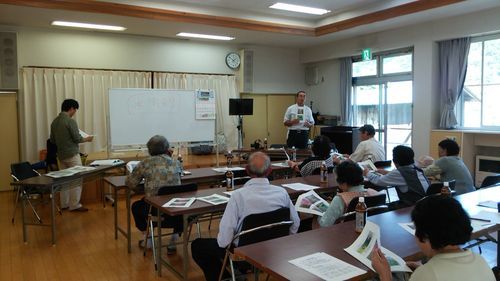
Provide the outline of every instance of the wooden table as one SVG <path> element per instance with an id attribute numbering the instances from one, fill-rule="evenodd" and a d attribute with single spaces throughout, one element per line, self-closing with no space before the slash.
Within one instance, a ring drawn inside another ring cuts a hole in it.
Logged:
<path id="1" fill-rule="evenodd" d="M 172 208 L 163 207 L 164 204 L 173 198 L 199 197 L 208 196 L 214 194 L 219 194 L 225 196 L 223 193 L 227 189 L 223 188 L 215 188 L 211 189 L 206 189 L 193 192 L 179 193 L 171 195 L 160 196 L 156 196 L 145 198 L 146 202 L 157 208 L 159 217 L 164 213 L 170 216 L 182 215 L 183 219 L 183 268 L 181 273 L 162 257 L 161 239 L 159 239 L 157 250 L 157 255 L 159 263 L 158 271 L 158 275 L 161 276 L 162 266 L 165 265 L 182 280 L 187 280 L 187 276 L 189 263 L 188 258 L 189 257 L 188 248 L 189 238 L 187 234 L 189 229 L 188 218 L 194 216 L 223 211 L 227 204 L 214 205 L 198 200 L 197 200 L 188 208 Z M 281 179 L 276 181 L 272 181 L 271 184 L 278 185 L 285 183 L 303 183 L 319 186 L 320 180 L 319 174 L 314 176 L 290 178 L 291 179 Z M 315 189 L 319 192 L 332 191 L 336 189 L 337 184 L 334 179 L 336 175 L 329 174 L 329 185 Z M 284 187 L 293 200 L 306 191 L 294 190 Z M 158 230 L 158 237 L 161 237 L 161 226 Z"/>
<path id="2" fill-rule="evenodd" d="M 250 245 L 235 248 L 235 255 L 244 259 L 261 270 L 268 273 L 278 280 L 321 280 L 320 278 L 287 262 L 290 260 L 319 252 L 324 252 L 369 272 L 365 275 L 356 277 L 352 280 L 363 280 L 375 274 L 368 268 L 344 251 L 359 236 L 354 230 L 354 220 L 332 226 Z M 415 241 L 415 237 L 398 225 L 399 222 L 410 222 L 413 206 L 367 218 L 380 226 L 381 234 L 381 245 L 407 260 L 423 257 Z M 478 202 L 489 200 L 500 201 L 500 186 L 460 195 L 455 198 L 460 201 L 467 212 L 474 213 L 483 208 L 476 206 Z M 485 234 L 500 230 L 500 225 L 496 224 L 473 233 L 471 240 Z M 497 243 L 497 256 L 499 250 Z"/>
<path id="3" fill-rule="evenodd" d="M 126 163 L 121 163 L 116 165 L 100 166 L 91 171 L 82 172 L 72 176 L 59 178 L 54 178 L 43 175 L 11 183 L 11 185 L 17 186 L 22 189 L 25 187 L 38 187 L 49 193 L 51 204 L 51 224 L 35 223 L 27 223 L 25 217 L 24 210 L 26 202 L 26 198 L 23 197 L 21 211 L 22 209 L 23 237 L 23 241 L 27 242 L 27 225 L 40 226 L 47 226 L 51 227 L 52 235 L 52 244 L 55 245 L 56 239 L 55 212 L 56 212 L 55 199 L 55 193 L 64 190 L 66 185 L 76 180 L 82 179 L 82 183 L 93 180 L 97 178 L 101 179 L 105 172 L 112 169 L 123 167 Z"/>
<path id="4" fill-rule="evenodd" d="M 242 154 L 250 154 L 254 152 L 263 152 L 269 156 L 273 161 L 280 160 L 284 160 L 288 159 L 283 149 L 261 149 L 257 150 L 253 149 L 248 149 L 242 148 L 244 149 L 234 150 L 231 152 L 239 156 Z M 296 155 L 297 159 L 305 159 L 312 156 L 312 153 L 311 149 L 297 149 L 296 151 Z M 290 148 L 286 149 L 286 150 L 290 158 L 292 158 L 292 150 L 293 149 Z"/>
<path id="5" fill-rule="evenodd" d="M 130 215 L 131 199 L 131 191 L 125 184 L 126 176 L 112 176 L 104 178 L 104 181 L 110 185 L 113 189 L 114 209 L 114 225 L 115 239 L 118 239 L 118 233 L 123 234 L 127 240 L 127 247 L 129 254 L 131 251 L 131 219 Z M 225 175 L 226 174 L 214 171 L 213 168 L 199 168 L 197 169 L 190 169 L 191 174 L 182 176 L 181 181 L 182 184 L 194 183 L 201 184 L 207 183 L 220 182 L 224 179 Z M 126 196 L 126 208 L 127 212 L 126 225 L 126 229 L 121 228 L 118 224 L 118 190 L 125 190 Z M 272 166 L 273 173 L 291 170 L 287 167 Z M 245 170 L 235 172 L 236 175 L 245 173 Z M 314 180 L 312 180 L 311 185 L 319 185 L 319 179 L 316 184 Z M 286 180 L 282 180 L 282 182 L 278 181 L 278 185 L 286 182 Z"/>

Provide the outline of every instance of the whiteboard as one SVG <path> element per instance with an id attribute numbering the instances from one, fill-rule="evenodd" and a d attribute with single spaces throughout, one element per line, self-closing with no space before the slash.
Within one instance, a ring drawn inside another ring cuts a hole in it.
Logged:
<path id="1" fill-rule="evenodd" d="M 151 137 L 158 134 L 166 137 L 169 142 L 213 142 L 215 137 L 215 119 L 207 120 L 199 120 L 195 118 L 196 91 L 182 90 L 140 89 L 109 89 L 108 145 L 111 150 L 143 147 Z"/>

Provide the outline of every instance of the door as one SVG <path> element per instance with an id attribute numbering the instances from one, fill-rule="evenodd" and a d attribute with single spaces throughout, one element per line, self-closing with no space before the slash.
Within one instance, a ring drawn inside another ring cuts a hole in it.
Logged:
<path id="1" fill-rule="evenodd" d="M 357 127 L 366 124 L 374 125 L 376 132 L 375 138 L 384 145 L 387 159 L 392 159 L 392 151 L 395 146 L 400 145 L 404 145 L 411 146 L 412 118 L 412 93 L 413 81 L 408 81 L 384 82 L 383 83 L 367 85 L 358 85 L 354 87 L 353 95 L 354 122 Z"/>
<path id="2" fill-rule="evenodd" d="M 10 184 L 11 180 L 10 173 L 10 164 L 13 163 L 19 162 L 19 151 L 18 128 L 17 101 L 17 97 L 16 93 L 2 93 L 0 90 L 0 120 L 2 120 L 2 136 L 0 139 L 0 155 L 2 155 L 0 162 L 0 191 L 11 190 Z"/>
<path id="3" fill-rule="evenodd" d="M 250 144 L 254 143 L 259 138 L 262 142 L 267 136 L 267 99 L 266 95 L 252 94 L 254 95 L 246 94 L 242 94 L 241 98 L 253 98 L 253 115 L 243 116 L 242 128 L 243 142 L 243 148 L 250 148 Z"/>
<path id="4" fill-rule="evenodd" d="M 268 95 L 267 100 L 268 121 L 267 119 L 268 134 L 267 136 L 269 145 L 274 144 L 286 144 L 287 134 L 287 127 L 284 126 L 283 121 L 284 115 L 286 110 L 289 106 L 295 103 L 295 95 Z"/>

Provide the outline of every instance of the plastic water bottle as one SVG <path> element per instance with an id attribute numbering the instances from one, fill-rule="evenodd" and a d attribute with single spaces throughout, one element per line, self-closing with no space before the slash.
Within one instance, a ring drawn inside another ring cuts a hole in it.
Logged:
<path id="1" fill-rule="evenodd" d="M 292 161 L 296 162 L 297 160 L 297 152 L 295 146 L 292 146 Z"/>
<path id="2" fill-rule="evenodd" d="M 443 182 L 443 185 L 441 189 L 441 192 L 440 192 L 442 196 L 451 196 L 451 191 L 449 187 L 449 182 Z"/>
<path id="3" fill-rule="evenodd" d="M 327 184 L 328 182 L 328 169 L 325 161 L 322 161 L 322 163 L 320 169 L 320 182 L 324 184 Z"/>
<path id="4" fill-rule="evenodd" d="M 267 138 L 264 138 L 264 150 L 267 150 L 268 148 L 268 142 Z"/>
<path id="5" fill-rule="evenodd" d="M 232 151 L 228 151 L 226 158 L 227 158 L 227 167 L 230 168 L 232 167 L 232 161 L 234 157 L 231 152 Z"/>
<path id="6" fill-rule="evenodd" d="M 227 191 L 231 191 L 234 190 L 234 173 L 229 169 L 228 169 L 225 174 L 226 180 L 226 189 Z"/>
<path id="7" fill-rule="evenodd" d="M 177 160 L 179 161 L 180 167 L 180 175 L 182 176 L 184 171 L 183 164 L 183 159 L 181 155 L 182 154 L 178 154 Z"/>
<path id="8" fill-rule="evenodd" d="M 361 233 L 366 223 L 367 213 L 367 207 L 364 201 L 364 197 L 359 197 L 359 199 L 358 203 L 355 208 L 355 213 L 356 211 L 355 218 L 355 230 L 357 233 Z"/>

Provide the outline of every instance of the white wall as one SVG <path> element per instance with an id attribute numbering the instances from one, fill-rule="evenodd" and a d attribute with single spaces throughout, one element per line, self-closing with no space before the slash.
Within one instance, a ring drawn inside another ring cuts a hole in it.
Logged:
<path id="1" fill-rule="evenodd" d="M 299 50 L 291 48 L 277 48 L 257 46 L 242 46 L 229 43 L 219 43 L 119 34 L 99 32 L 89 32 L 52 29 L 0 26 L 0 31 L 16 31 L 18 35 L 18 66 L 38 66 L 138 70 L 226 74 L 236 74 L 225 65 L 225 56 L 230 52 L 244 48 L 254 50 L 254 93 L 287 93 L 294 92 L 304 87 L 303 78 L 303 67 L 299 60 Z"/>
<path id="2" fill-rule="evenodd" d="M 414 46 L 414 99 L 413 122 L 413 147 L 417 156 L 429 154 L 429 138 L 430 130 L 438 127 L 440 111 L 438 88 L 438 62 L 437 41 L 467 36 L 471 36 L 495 32 L 500 32 L 500 8 L 484 11 L 422 24 L 405 27 L 325 44 L 301 50 L 301 62 L 313 65 L 317 64 L 325 73 L 320 73 L 320 77 L 324 75 L 338 75 L 339 63 L 334 59 L 348 56 L 359 55 L 362 48 L 371 48 L 373 52 Z M 332 98 L 320 96 L 319 100 L 332 103 L 324 106 L 332 109 L 331 114 L 340 115 L 340 107 L 333 103 L 341 101 L 339 97 Z M 325 85 L 321 85 L 321 89 L 326 89 L 338 95 L 339 89 L 339 83 L 333 77 L 325 80 Z M 315 86 L 308 89 L 315 97 L 322 95 Z M 338 69 L 330 71 L 330 67 Z"/>
<path id="3" fill-rule="evenodd" d="M 340 115 L 340 97 L 339 93 L 340 73 L 340 62 L 337 60 L 330 60 L 311 65 L 318 67 L 319 79 L 319 83 L 316 85 L 307 86 L 307 105 L 309 105 L 309 101 L 313 101 L 313 111 L 315 112 L 319 111 L 321 114 L 332 115 Z"/>

